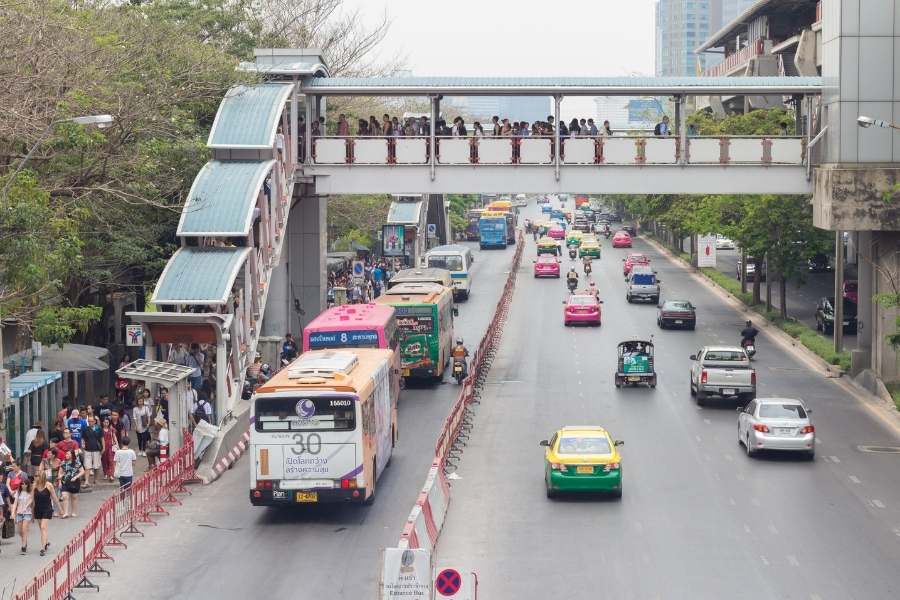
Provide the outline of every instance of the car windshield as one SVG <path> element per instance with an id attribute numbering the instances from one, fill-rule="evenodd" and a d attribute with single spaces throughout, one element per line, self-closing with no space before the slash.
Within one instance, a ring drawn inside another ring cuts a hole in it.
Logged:
<path id="1" fill-rule="evenodd" d="M 557 452 L 560 454 L 574 454 L 578 455 L 597 454 L 611 454 L 610 445 L 608 439 L 604 437 L 564 437 L 560 439 Z"/>
<path id="2" fill-rule="evenodd" d="M 705 355 L 704 360 L 713 361 L 734 361 L 741 362 L 747 360 L 746 354 L 742 351 L 720 350 L 710 350 Z"/>
<path id="3" fill-rule="evenodd" d="M 687 302 L 681 302 L 669 301 L 664 304 L 663 310 L 669 310 L 690 311 L 692 308 L 691 304 Z"/>
<path id="4" fill-rule="evenodd" d="M 807 414 L 803 407 L 798 404 L 784 404 L 764 403 L 759 406 L 759 418 L 782 418 L 803 419 L 807 418 Z"/>
<path id="5" fill-rule="evenodd" d="M 428 257 L 428 266 L 434 268 L 439 268 L 446 269 L 450 271 L 462 271 L 463 267 L 463 261 L 461 256 L 457 255 L 433 255 Z"/>
<path id="6" fill-rule="evenodd" d="M 598 302 L 591 296 L 572 296 L 569 300 L 569 305 L 582 306 L 594 305 Z"/>
<path id="7" fill-rule="evenodd" d="M 549 265 L 553 265 L 557 264 L 557 262 L 555 258 L 544 255 L 538 259 L 538 263 L 543 264 Z"/>
<path id="8" fill-rule="evenodd" d="M 646 256 L 642 255 L 632 255 L 628 257 L 628 260 L 633 263 L 645 262 L 649 262 L 649 261 Z"/>

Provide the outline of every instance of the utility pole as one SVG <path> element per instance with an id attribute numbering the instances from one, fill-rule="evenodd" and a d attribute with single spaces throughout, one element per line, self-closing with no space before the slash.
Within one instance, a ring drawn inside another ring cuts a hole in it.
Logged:
<path id="1" fill-rule="evenodd" d="M 843 289 L 844 267 L 844 258 L 842 232 L 839 230 L 835 232 L 835 256 L 834 279 L 833 333 L 834 351 L 841 352 L 843 339 Z"/>

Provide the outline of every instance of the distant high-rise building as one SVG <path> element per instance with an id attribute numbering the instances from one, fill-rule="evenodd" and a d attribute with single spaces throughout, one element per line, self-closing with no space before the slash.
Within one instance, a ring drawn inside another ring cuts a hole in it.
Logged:
<path id="1" fill-rule="evenodd" d="M 445 97 L 445 102 L 459 108 L 472 119 L 480 119 L 483 124 L 489 121 L 492 116 L 496 115 L 501 118 L 507 118 L 511 121 L 526 121 L 530 123 L 545 119 L 552 111 L 550 98 L 541 96 L 530 97 L 510 96 L 472 96 L 468 97 Z"/>
<path id="2" fill-rule="evenodd" d="M 717 29 L 728 24 L 735 19 L 738 15 L 756 1 L 754 0 L 722 0 L 721 19 L 721 23 Z"/>
<path id="3" fill-rule="evenodd" d="M 713 63 L 714 58 L 709 56 L 697 56 L 693 51 L 719 29 L 722 23 L 722 12 L 723 0 L 657 0 L 655 10 L 655 71 L 657 76 L 691 76 L 697 74 L 699 57 L 701 69 Z M 730 0 L 736 4 L 747 4 L 746 0 Z"/>

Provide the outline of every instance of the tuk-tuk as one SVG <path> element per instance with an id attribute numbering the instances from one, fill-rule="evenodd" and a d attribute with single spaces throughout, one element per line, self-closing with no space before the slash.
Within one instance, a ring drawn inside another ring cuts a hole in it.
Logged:
<path id="1" fill-rule="evenodd" d="M 577 247 L 581 245 L 582 241 L 583 232 L 578 230 L 572 230 L 567 233 L 566 239 L 566 246 L 573 246 Z"/>
<path id="2" fill-rule="evenodd" d="M 556 240 L 547 236 L 542 236 L 537 243 L 537 255 L 546 254 L 552 254 L 555 256 L 560 256 L 560 249 Z"/>
<path id="3" fill-rule="evenodd" d="M 646 384 L 651 388 L 656 388 L 657 378 L 654 365 L 654 346 L 652 340 L 629 340 L 619 343 L 617 351 L 618 357 L 615 378 L 615 387 L 619 387 Z"/>

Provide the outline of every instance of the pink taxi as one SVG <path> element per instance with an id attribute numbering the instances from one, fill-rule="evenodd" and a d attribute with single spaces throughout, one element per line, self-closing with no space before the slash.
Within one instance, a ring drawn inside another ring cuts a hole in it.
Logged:
<path id="1" fill-rule="evenodd" d="M 560 267 L 559 260 L 553 255 L 541 254 L 534 262 L 534 267 L 533 272 L 535 278 L 546 277 L 560 278 Z"/>
<path id="2" fill-rule="evenodd" d="M 584 323 L 599 326 L 601 325 L 601 306 L 602 302 L 597 299 L 594 294 L 587 292 L 579 292 L 569 296 L 567 300 L 563 301 L 564 306 L 564 325 L 568 326 L 571 324 Z"/>

